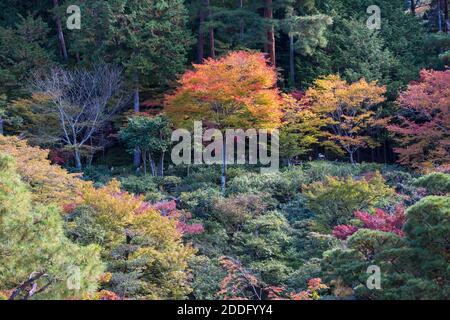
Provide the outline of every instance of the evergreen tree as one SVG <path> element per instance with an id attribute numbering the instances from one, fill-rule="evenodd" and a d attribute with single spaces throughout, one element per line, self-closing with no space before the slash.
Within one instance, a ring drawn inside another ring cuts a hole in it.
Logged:
<path id="1" fill-rule="evenodd" d="M 0 155 L 0 254 L 2 261 L 0 265 L 0 290 L 11 290 L 10 299 L 28 299 L 32 298 L 43 299 L 79 298 L 97 289 L 97 282 L 104 269 L 99 257 L 100 250 L 96 245 L 80 246 L 73 243 L 65 237 L 61 217 L 55 205 L 37 205 L 31 201 L 31 195 L 20 178 L 16 171 L 13 159 L 5 155 Z"/>

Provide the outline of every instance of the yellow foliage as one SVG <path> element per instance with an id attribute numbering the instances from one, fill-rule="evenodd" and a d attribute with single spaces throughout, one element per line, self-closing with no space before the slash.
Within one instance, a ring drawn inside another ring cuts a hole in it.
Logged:
<path id="1" fill-rule="evenodd" d="M 32 193 L 33 201 L 45 204 L 54 203 L 61 205 L 79 202 L 81 200 L 79 191 L 83 185 L 89 185 L 89 183 L 79 179 L 79 175 L 69 173 L 64 169 L 57 165 L 52 165 L 48 158 L 48 150 L 30 146 L 26 140 L 22 140 L 14 136 L 6 136 L 0 135 L 0 153 L 4 153 L 10 155 L 16 160 L 17 170 L 22 179 L 29 187 Z"/>

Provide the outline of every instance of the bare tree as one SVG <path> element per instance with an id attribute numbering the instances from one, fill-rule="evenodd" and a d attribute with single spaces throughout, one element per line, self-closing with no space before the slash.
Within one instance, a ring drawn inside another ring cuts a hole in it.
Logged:
<path id="1" fill-rule="evenodd" d="M 72 70 L 54 68 L 47 74 L 43 76 L 35 74 L 32 81 L 33 91 L 48 95 L 60 119 L 61 137 L 62 142 L 74 153 L 76 167 L 79 171 L 82 167 L 81 158 L 81 151 L 86 144 L 91 141 L 94 134 L 99 131 L 126 102 L 123 94 L 122 73 L 121 69 L 105 65 L 98 65 L 89 70 L 80 68 Z"/>

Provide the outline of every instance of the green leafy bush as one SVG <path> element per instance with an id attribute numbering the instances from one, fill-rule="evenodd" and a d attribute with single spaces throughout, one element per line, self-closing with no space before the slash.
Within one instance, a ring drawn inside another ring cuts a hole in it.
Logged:
<path id="1" fill-rule="evenodd" d="M 311 211 L 315 214 L 316 223 L 320 230 L 328 231 L 338 225 L 347 224 L 353 217 L 355 211 L 363 210 L 369 211 L 377 207 L 381 207 L 385 203 L 395 194 L 394 190 L 386 185 L 383 178 L 378 171 L 371 179 L 364 178 L 357 180 L 351 177 L 343 179 L 332 177 L 327 177 L 324 182 L 316 182 L 304 187 L 307 200 L 307 205 Z"/>
<path id="2" fill-rule="evenodd" d="M 138 194 L 144 194 L 151 191 L 158 191 L 157 185 L 152 177 L 148 176 L 128 176 L 120 179 L 121 187 L 125 190 L 131 193 Z"/>
<path id="3" fill-rule="evenodd" d="M 414 183 L 416 186 L 425 188 L 430 195 L 444 195 L 450 193 L 450 174 L 442 173 L 433 173 L 417 178 Z"/>

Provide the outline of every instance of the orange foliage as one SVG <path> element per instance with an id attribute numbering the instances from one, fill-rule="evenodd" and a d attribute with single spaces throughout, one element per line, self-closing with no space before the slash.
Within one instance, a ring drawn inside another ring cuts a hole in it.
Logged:
<path id="1" fill-rule="evenodd" d="M 266 60 L 262 54 L 237 51 L 229 54 L 217 60 L 209 59 L 202 64 L 194 64 L 194 70 L 186 72 L 179 81 L 180 85 L 174 94 L 166 97 L 165 106 L 165 112 L 174 121 L 176 125 L 187 126 L 193 121 L 206 120 L 212 122 L 221 129 L 228 128 L 244 128 L 255 127 L 271 129 L 280 125 L 282 100 L 276 85 L 277 79 L 276 71 L 268 65 Z"/>
<path id="2" fill-rule="evenodd" d="M 51 203 L 55 203 L 63 206 L 70 203 L 76 203 L 81 200 L 79 192 L 83 185 L 89 185 L 89 183 L 81 180 L 77 174 L 71 174 L 57 165 L 52 165 L 48 157 L 50 151 L 30 146 L 26 141 L 14 136 L 6 136 L 0 135 L 0 153 L 4 153 L 10 155 L 16 160 L 17 169 L 23 181 L 28 184 L 33 196 L 34 201 L 46 204 Z"/>
<path id="3" fill-rule="evenodd" d="M 327 285 L 323 284 L 321 278 L 315 278 L 308 281 L 308 289 L 300 292 L 287 292 L 284 287 L 271 286 L 266 284 L 248 270 L 238 261 L 229 257 L 221 257 L 219 261 L 226 270 L 227 274 L 220 284 L 221 290 L 216 294 L 221 298 L 228 300 L 261 300 L 265 299 L 274 300 L 315 300 L 320 299 L 319 292 L 324 289 L 328 289 Z"/>
<path id="4" fill-rule="evenodd" d="M 387 89 L 382 86 L 378 86 L 376 82 L 368 82 L 363 79 L 357 82 L 350 84 L 343 80 L 337 75 L 332 75 L 315 80 L 315 86 L 307 90 L 304 100 L 311 106 L 311 110 L 325 120 L 326 128 L 330 128 L 328 138 L 334 141 L 349 154 L 353 163 L 353 155 L 360 147 L 373 147 L 377 143 L 367 134 L 366 130 L 375 126 L 384 125 L 384 120 L 375 120 L 375 112 L 370 108 L 385 101 L 384 95 Z"/>
<path id="5" fill-rule="evenodd" d="M 450 164 L 450 71 L 432 71 L 422 70 L 420 76 L 419 82 L 414 82 L 410 84 L 405 92 L 401 93 L 397 101 L 398 105 L 405 111 L 404 114 L 396 118 L 397 122 L 388 126 L 388 129 L 397 136 L 400 147 L 393 150 L 399 154 L 399 162 L 424 171 L 445 171 Z"/>

